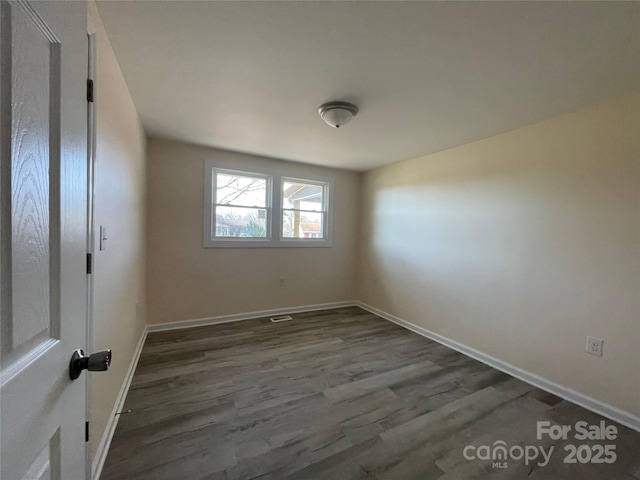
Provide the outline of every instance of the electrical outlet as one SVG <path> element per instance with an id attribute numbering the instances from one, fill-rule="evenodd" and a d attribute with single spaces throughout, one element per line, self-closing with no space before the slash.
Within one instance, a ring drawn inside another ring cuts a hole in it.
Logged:
<path id="1" fill-rule="evenodd" d="M 286 278 L 284 277 L 280 277 L 279 280 L 279 285 L 283 287 L 286 285 Z"/>
<path id="2" fill-rule="evenodd" d="M 588 336 L 587 338 L 586 351 L 591 354 L 596 356 L 603 357 L 603 346 L 604 340 L 603 340 Z"/>

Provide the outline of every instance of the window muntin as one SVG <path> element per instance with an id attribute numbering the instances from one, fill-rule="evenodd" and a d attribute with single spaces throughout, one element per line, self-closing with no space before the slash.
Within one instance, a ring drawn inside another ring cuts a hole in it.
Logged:
<path id="1" fill-rule="evenodd" d="M 223 170 L 214 168 L 212 172 L 213 206 L 213 219 L 215 219 L 215 228 L 212 233 L 212 239 L 226 238 L 243 239 L 266 239 L 270 237 L 269 221 L 271 181 L 270 176 L 247 172 Z"/>
<path id="2" fill-rule="evenodd" d="M 282 222 L 281 237 L 288 239 L 326 239 L 326 234 L 327 196 L 328 184 L 324 182 L 316 182 L 308 180 L 288 178 L 284 177 L 282 181 Z"/>

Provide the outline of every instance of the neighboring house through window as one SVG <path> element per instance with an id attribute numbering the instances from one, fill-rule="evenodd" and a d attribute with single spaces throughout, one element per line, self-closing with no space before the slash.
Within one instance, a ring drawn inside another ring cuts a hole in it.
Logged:
<path id="1" fill-rule="evenodd" d="M 326 210 L 325 200 L 326 196 L 326 184 L 322 182 L 314 182 L 307 180 L 282 178 L 282 238 L 323 238 Z"/>

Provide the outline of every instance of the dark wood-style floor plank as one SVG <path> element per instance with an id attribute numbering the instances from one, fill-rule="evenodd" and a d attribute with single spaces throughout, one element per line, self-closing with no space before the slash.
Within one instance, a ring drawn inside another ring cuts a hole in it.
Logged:
<path id="1" fill-rule="evenodd" d="M 101 479 L 247 480 L 252 479 L 345 480 L 370 479 L 386 480 L 545 479 L 640 479 L 640 434 L 617 424 L 619 438 L 614 441 L 618 458 L 614 464 L 564 464 L 564 446 L 572 441 L 536 439 L 536 422 L 544 420 L 563 425 L 573 425 L 580 419 L 596 425 L 603 418 L 356 307 L 295 314 L 293 322 L 275 323 L 262 319 L 149 334 L 123 408 L 132 411 L 120 417 Z M 492 445 L 499 439 L 512 445 L 555 447 L 555 452 L 545 467 L 510 459 L 507 468 L 493 468 L 491 460 L 466 460 L 463 455 L 465 445 Z"/>

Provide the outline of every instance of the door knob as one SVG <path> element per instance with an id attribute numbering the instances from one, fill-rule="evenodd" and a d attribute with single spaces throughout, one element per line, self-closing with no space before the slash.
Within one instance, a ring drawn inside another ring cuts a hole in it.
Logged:
<path id="1" fill-rule="evenodd" d="M 83 370 L 87 369 L 89 371 L 108 371 L 111 361 L 112 354 L 110 349 L 105 350 L 94 353 L 89 356 L 85 356 L 83 350 L 77 348 L 72 355 L 69 367 L 69 375 L 72 380 L 74 380 L 78 378 Z"/>

